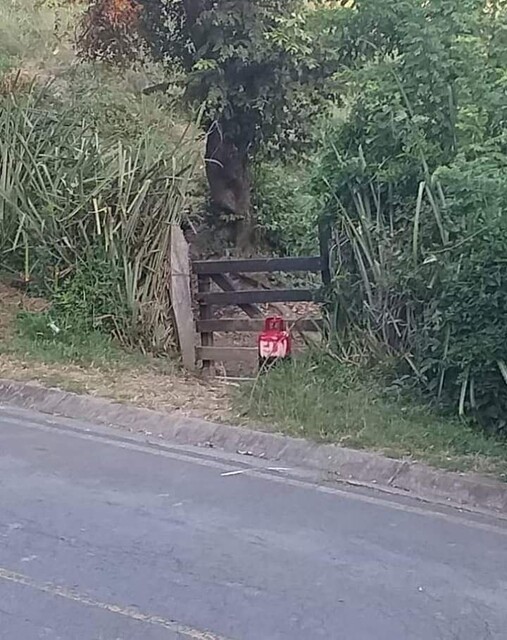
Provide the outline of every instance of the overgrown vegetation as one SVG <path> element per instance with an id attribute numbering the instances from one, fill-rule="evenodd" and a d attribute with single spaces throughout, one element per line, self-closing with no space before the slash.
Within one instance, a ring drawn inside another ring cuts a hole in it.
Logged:
<path id="1" fill-rule="evenodd" d="M 315 1 L 99 0 L 82 5 L 56 0 L 33 7 L 29 0 L 19 0 L 0 8 L 0 266 L 22 284 L 51 298 L 51 309 L 42 316 L 21 318 L 20 335 L 79 358 L 79 334 L 107 352 L 112 340 L 153 353 L 170 353 L 174 344 L 166 282 L 170 224 L 179 224 L 191 206 L 201 145 L 204 149 L 212 201 L 233 218 L 256 217 L 264 242 L 277 254 L 296 255 L 315 251 L 317 222 L 327 221 L 333 227 L 333 282 L 328 292 L 330 360 L 326 355 L 275 371 L 255 386 L 250 410 L 307 435 L 419 457 L 461 468 L 479 468 L 488 455 L 498 471 L 507 432 L 507 259 L 507 9 L 504 0 L 319 0 Z M 77 16 L 88 7 L 78 40 L 82 57 L 102 58 L 100 63 L 77 63 L 71 51 Z M 188 123 L 199 114 L 206 144 Z M 373 385 L 365 370 L 384 371 Z M 33 43 L 35 60 L 27 57 L 28 43 Z M 107 64 L 112 58 L 124 65 L 120 70 Z M 393 400 L 391 381 L 400 392 Z"/>
<path id="2" fill-rule="evenodd" d="M 194 172 L 199 163 L 199 143 L 190 124 L 182 124 L 169 98 L 143 98 L 133 92 L 119 74 L 100 68 L 66 66 L 79 7 L 66 8 L 66 3 L 42 4 L 36 9 L 22 1 L 6 12 L 7 25 L 13 32 L 0 46 L 10 69 L 0 109 L 0 269 L 34 292 L 41 293 L 53 301 L 46 318 L 46 329 L 65 351 L 65 336 L 101 341 L 112 336 L 123 346 L 153 353 L 169 353 L 176 345 L 171 319 L 171 307 L 167 286 L 170 233 L 172 224 L 180 224 L 190 205 L 190 192 L 195 191 Z M 12 38 L 24 43 L 33 35 L 35 61 L 24 58 L 8 44 Z M 48 62 L 40 75 L 37 64 L 43 66 L 48 45 L 52 45 L 56 72 L 48 73 Z M 75 25 L 61 33 L 63 16 Z M 27 82 L 23 81 L 28 69 L 33 70 Z"/>
<path id="3" fill-rule="evenodd" d="M 254 213 L 258 227 L 260 240 L 265 243 L 276 254 L 289 256 L 302 255 L 314 255 L 318 250 L 318 237 L 317 232 L 319 213 L 319 202 L 311 191 L 311 174 L 306 163 L 302 162 L 289 164 L 279 161 L 265 160 L 257 163 L 254 178 L 256 186 L 254 197 Z"/>
<path id="4" fill-rule="evenodd" d="M 321 442 L 332 442 L 348 447 L 375 450 L 396 458 L 412 458 L 426 461 L 433 465 L 452 470 L 491 473 L 507 478 L 507 444 L 479 431 L 471 424 L 449 416 L 440 416 L 404 395 L 395 384 L 387 394 L 382 382 L 382 372 L 361 370 L 320 354 L 311 354 L 304 358 L 275 367 L 268 376 L 262 376 L 253 384 L 243 390 L 237 401 L 238 409 L 264 424 L 272 425 L 295 437 L 304 437 Z"/>
<path id="5" fill-rule="evenodd" d="M 186 204 L 188 185 L 196 162 L 195 149 L 183 136 L 161 153 L 155 149 L 149 132 L 131 146 L 101 138 L 89 123 L 86 112 L 75 107 L 69 110 L 47 102 L 43 91 L 5 99 L 0 117 L 0 154 L 2 166 L 0 217 L 0 256 L 4 266 L 23 274 L 24 281 L 41 287 L 52 295 L 55 302 L 54 310 L 66 324 L 79 331 L 101 327 L 112 333 L 124 344 L 154 351 L 166 351 L 173 343 L 167 283 L 167 275 L 171 225 L 180 223 Z"/>
<path id="6" fill-rule="evenodd" d="M 342 32 L 342 45 L 353 54 L 353 62 L 340 75 L 347 88 L 348 115 L 342 125 L 330 130 L 317 173 L 316 189 L 325 202 L 325 213 L 336 227 L 336 276 L 334 290 L 334 339 L 341 357 L 369 360 L 388 354 L 399 358 L 398 375 L 406 386 L 420 388 L 430 402 L 478 419 L 488 429 L 506 435 L 507 381 L 505 326 L 505 224 L 507 208 L 505 169 L 507 157 L 507 9 L 504 2 L 463 1 L 361 0 L 350 14 L 347 30 Z"/>
<path id="7" fill-rule="evenodd" d="M 194 110 L 203 104 L 202 124 L 206 132 L 206 168 L 211 200 L 218 213 L 239 220 L 238 242 L 244 243 L 251 234 L 251 162 L 259 152 L 279 154 L 311 136 L 311 124 L 323 103 L 323 67 L 314 59 L 314 32 L 306 28 L 309 8 L 305 0 L 262 0 L 215 2 L 211 0 L 93 0 L 89 5 L 79 42 L 81 55 L 86 58 L 111 60 L 120 64 L 132 59 L 142 59 L 147 55 L 172 70 L 176 64 L 183 70 L 184 102 Z"/>

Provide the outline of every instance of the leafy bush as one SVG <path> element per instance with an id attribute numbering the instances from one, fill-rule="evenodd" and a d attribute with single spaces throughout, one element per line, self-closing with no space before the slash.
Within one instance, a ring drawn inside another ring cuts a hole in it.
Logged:
<path id="1" fill-rule="evenodd" d="M 111 259 L 101 245 L 90 247 L 77 264 L 72 275 L 64 280 L 53 293 L 51 314 L 59 328 L 73 330 L 83 334 L 88 334 L 95 331 L 118 336 L 128 335 L 131 331 L 130 323 L 131 315 L 128 307 L 124 276 L 116 261 Z"/>
<path id="2" fill-rule="evenodd" d="M 306 166 L 288 165 L 272 162 L 265 162 L 258 165 L 255 176 L 256 217 L 262 236 L 268 243 L 272 249 L 281 255 L 296 255 L 313 254 L 317 249 L 318 206 L 316 198 L 311 195 L 309 170 Z"/>
<path id="3" fill-rule="evenodd" d="M 437 258 L 441 264 L 439 286 L 433 301 L 433 313 L 428 313 L 417 337 L 416 354 L 432 390 L 458 407 L 461 414 L 469 409 L 486 426 L 494 425 L 496 429 L 507 434 L 507 310 L 507 235 L 507 158 L 500 160 L 486 157 L 475 161 L 458 160 L 453 167 L 441 170 L 439 174 L 447 195 L 449 224 L 459 245 L 452 249 L 447 259 Z"/>
<path id="4" fill-rule="evenodd" d="M 95 324 L 99 315 L 110 318 L 116 335 L 124 344 L 138 346 L 153 351 L 165 351 L 173 345 L 167 277 L 171 224 L 179 224 L 187 205 L 188 186 L 198 159 L 194 139 L 185 131 L 161 151 L 153 141 L 156 133 L 149 130 L 131 146 L 101 138 L 90 124 L 85 109 L 65 108 L 54 102 L 50 104 L 44 92 L 4 98 L 0 114 L 0 162 L 3 169 L 0 184 L 0 266 L 20 272 L 25 280 L 47 288 L 62 305 L 67 295 L 68 318 L 72 317 L 72 306 L 82 310 L 89 303 L 92 308 L 86 316 Z M 104 277 L 98 292 L 92 293 L 100 275 Z"/>
<path id="5" fill-rule="evenodd" d="M 326 204 L 325 213 L 334 222 L 336 270 L 334 310 L 335 337 L 342 355 L 390 353 L 399 356 L 403 382 L 418 385 L 432 400 L 457 409 L 461 415 L 471 413 L 489 428 L 506 433 L 507 383 L 505 313 L 507 202 L 506 164 L 507 160 L 507 60 L 505 44 L 507 10 L 499 5 L 485 10 L 481 0 L 435 0 L 431 2 L 384 0 L 360 0 L 347 28 L 335 31 L 342 47 L 350 52 L 352 62 L 341 77 L 350 87 L 348 116 L 342 125 L 331 130 L 317 170 L 316 187 Z"/>

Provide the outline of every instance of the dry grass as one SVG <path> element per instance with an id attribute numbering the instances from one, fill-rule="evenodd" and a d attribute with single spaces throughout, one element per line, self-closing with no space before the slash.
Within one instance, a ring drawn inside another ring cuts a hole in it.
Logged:
<path id="1" fill-rule="evenodd" d="M 20 381 L 35 382 L 44 386 L 61 388 L 79 393 L 108 398 L 164 412 L 178 411 L 185 415 L 199 417 L 215 421 L 223 421 L 232 418 L 228 388 L 225 384 L 205 382 L 196 377 L 174 374 L 163 373 L 149 367 L 132 370 L 119 369 L 113 366 L 108 370 L 96 367 L 87 367 L 69 364 L 49 364 L 11 355 L 2 355 L 0 359 L 0 377 Z"/>
<path id="2" fill-rule="evenodd" d="M 19 354 L 8 349 L 5 353 L 0 353 L 0 377 L 14 380 L 38 383 L 45 386 L 55 386 L 68 390 L 112 399 L 162 411 L 178 411 L 186 415 L 192 415 L 216 421 L 224 421 L 232 418 L 229 388 L 226 384 L 218 382 L 208 382 L 183 373 L 165 362 L 150 359 L 140 360 L 133 366 L 128 366 L 123 362 L 112 362 L 105 366 L 87 366 L 65 362 L 46 362 L 38 360 L 28 354 Z M 47 302 L 41 299 L 28 297 L 22 292 L 0 283 L 0 343 L 9 346 L 15 334 L 15 318 L 20 311 L 41 311 L 47 308 Z"/>

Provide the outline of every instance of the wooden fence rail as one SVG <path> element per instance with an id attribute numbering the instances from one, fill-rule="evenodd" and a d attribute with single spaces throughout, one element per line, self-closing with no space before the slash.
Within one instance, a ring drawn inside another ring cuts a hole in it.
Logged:
<path id="1" fill-rule="evenodd" d="M 224 319 L 198 320 L 196 324 L 198 332 L 206 332 L 210 333 L 217 332 L 251 332 L 260 333 L 264 327 L 264 319 L 232 318 L 234 319 Z M 294 319 L 287 319 L 287 324 L 290 329 L 295 329 L 302 332 L 317 332 L 323 330 L 323 319 L 313 318 L 308 319 L 304 318 Z"/>
<path id="2" fill-rule="evenodd" d="M 308 289 L 266 289 L 254 290 L 241 290 L 222 292 L 202 292 L 197 295 L 197 300 L 205 305 L 216 305 L 220 306 L 235 305 L 246 305 L 268 303 L 301 302 L 318 302 L 320 301 L 318 292 Z"/>
<path id="3" fill-rule="evenodd" d="M 325 268 L 321 256 L 313 256 L 309 257 L 298 257 L 243 259 L 193 261 L 193 268 L 195 274 L 202 275 L 229 274 L 246 273 L 264 273 L 283 272 L 287 273 L 296 272 L 321 272 Z"/>

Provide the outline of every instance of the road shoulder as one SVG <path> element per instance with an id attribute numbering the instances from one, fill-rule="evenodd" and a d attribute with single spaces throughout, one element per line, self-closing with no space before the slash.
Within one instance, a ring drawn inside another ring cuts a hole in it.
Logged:
<path id="1" fill-rule="evenodd" d="M 285 436 L 221 424 L 183 415 L 178 412 L 160 412 L 60 390 L 0 379 L 0 404 L 34 410 L 47 414 L 112 426 L 156 440 L 164 440 L 175 444 L 216 448 L 227 453 L 256 457 L 272 461 L 277 464 L 317 470 L 323 481 L 368 486 L 425 500 L 430 502 L 507 516 L 507 484 L 474 474 L 463 474 L 440 471 L 411 460 L 395 460 L 373 453 L 348 449 L 334 445 L 323 445 Z"/>

